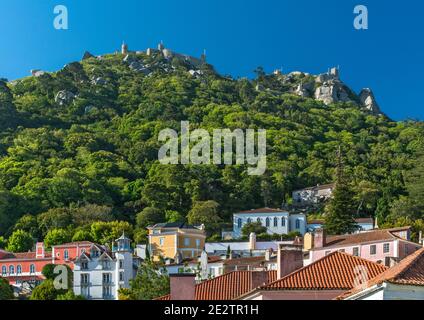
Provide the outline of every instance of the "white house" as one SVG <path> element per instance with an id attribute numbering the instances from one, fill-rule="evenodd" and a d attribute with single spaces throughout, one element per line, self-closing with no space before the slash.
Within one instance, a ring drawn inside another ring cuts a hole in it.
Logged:
<path id="1" fill-rule="evenodd" d="M 134 263 L 132 251 L 130 247 L 130 240 L 124 235 L 116 240 L 116 246 L 113 247 L 112 252 L 101 246 L 94 245 L 89 252 L 83 252 L 74 262 L 74 282 L 73 287 L 75 295 L 81 295 L 90 300 L 118 300 L 118 290 L 121 288 L 130 288 L 130 279 L 133 279 L 136 273 L 137 267 Z"/>
<path id="2" fill-rule="evenodd" d="M 238 212 L 233 215 L 233 237 L 237 239 L 242 237 L 242 230 L 243 226 L 249 223 L 258 222 L 262 224 L 267 230 L 267 234 L 274 234 L 285 235 L 291 233 L 289 232 L 297 231 L 302 235 L 306 233 L 307 221 L 305 214 L 292 214 L 287 211 L 279 209 L 263 208 L 254 210 Z"/>

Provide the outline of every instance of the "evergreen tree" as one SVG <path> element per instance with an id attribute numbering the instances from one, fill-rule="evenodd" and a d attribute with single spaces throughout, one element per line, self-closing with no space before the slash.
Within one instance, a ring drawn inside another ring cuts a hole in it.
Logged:
<path id="1" fill-rule="evenodd" d="M 355 213 L 355 206 L 353 201 L 354 193 L 349 185 L 348 180 L 345 175 L 343 165 L 341 149 L 339 149 L 337 160 L 337 176 L 336 185 L 334 190 L 332 199 L 330 201 L 328 208 L 328 213 L 325 226 L 326 231 L 330 234 L 341 234 L 352 233 L 357 227 L 354 217 Z"/>

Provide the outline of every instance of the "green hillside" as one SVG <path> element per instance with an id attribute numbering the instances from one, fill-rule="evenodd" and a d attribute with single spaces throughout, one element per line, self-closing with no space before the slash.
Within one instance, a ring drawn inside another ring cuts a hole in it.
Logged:
<path id="1" fill-rule="evenodd" d="M 158 220 L 177 220 L 186 216 L 194 206 L 206 206 L 220 216 L 212 223 L 229 223 L 233 211 L 264 207 L 280 207 L 283 202 L 290 202 L 291 192 L 296 189 L 334 181 L 336 151 L 340 145 L 344 154 L 346 170 L 356 194 L 353 200 L 363 216 L 378 215 L 379 222 L 400 223 L 398 218 L 415 220 L 422 217 L 423 183 L 424 174 L 422 157 L 424 130 L 423 122 L 394 122 L 378 112 L 367 110 L 360 102 L 360 98 L 348 88 L 343 88 L 350 101 L 327 104 L 313 98 L 303 97 L 293 93 L 300 84 L 313 83 L 317 77 L 306 74 L 265 74 L 259 67 L 256 80 L 234 79 L 217 74 L 212 66 L 204 63 L 195 67 L 190 61 L 179 55 L 167 60 L 160 54 L 133 53 L 126 57 L 120 54 L 92 57 L 67 65 L 58 72 L 40 74 L 11 82 L 0 82 L 0 235 L 7 239 L 14 230 L 22 229 L 36 238 L 43 238 L 51 228 L 65 229 L 67 234 L 48 235 L 55 241 L 83 238 L 96 232 L 91 222 L 120 220 L 135 225 L 137 214 L 147 207 L 153 208 L 138 219 L 139 235 L 144 224 Z M 268 169 L 264 176 L 248 176 L 244 166 L 160 165 L 157 160 L 159 147 L 158 134 L 164 127 L 179 130 L 181 120 L 190 121 L 192 128 L 267 129 Z M 110 241 L 102 233 L 93 240 Z M 217 210 L 212 202 L 198 203 L 211 200 L 219 204 Z"/>

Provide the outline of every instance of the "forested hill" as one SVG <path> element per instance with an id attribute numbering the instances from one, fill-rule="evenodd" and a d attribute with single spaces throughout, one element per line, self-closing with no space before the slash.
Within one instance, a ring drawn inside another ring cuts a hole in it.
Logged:
<path id="1" fill-rule="evenodd" d="M 408 174 L 416 169 L 424 135 L 423 122 L 393 122 L 381 113 L 369 89 L 356 94 L 340 80 L 336 69 L 318 76 L 297 72 L 289 74 L 274 73 L 266 74 L 258 67 L 256 80 L 234 79 L 217 74 L 211 65 L 184 56 L 154 51 L 149 53 L 114 54 L 95 57 L 87 53 L 82 61 L 71 63 L 55 73 L 33 72 L 33 76 L 11 82 L 0 81 L 0 236 L 10 236 L 19 217 L 41 216 L 46 227 L 65 227 L 55 222 L 59 218 L 46 219 L 46 212 L 62 213 L 71 208 L 93 208 L 93 219 L 112 219 L 103 215 L 106 206 L 113 218 L 134 223 L 136 214 L 147 207 L 156 208 L 159 215 L 153 219 L 171 220 L 186 215 L 198 201 L 214 200 L 219 204 L 218 212 L 223 222 L 230 222 L 230 214 L 237 210 L 261 207 L 280 207 L 283 201 L 290 202 L 291 192 L 295 189 L 334 181 L 335 152 L 341 145 L 347 172 L 356 191 L 355 202 L 362 205 L 361 215 L 377 214 L 384 220 L 399 203 L 412 202 Z M 159 131 L 165 128 L 179 129 L 181 120 L 190 121 L 191 127 L 211 130 L 215 128 L 267 128 L 268 168 L 264 176 L 248 176 L 244 166 L 161 166 L 157 161 L 160 144 L 157 138 Z M 69 220 L 68 225 L 85 228 L 91 214 L 89 209 L 85 216 Z"/>

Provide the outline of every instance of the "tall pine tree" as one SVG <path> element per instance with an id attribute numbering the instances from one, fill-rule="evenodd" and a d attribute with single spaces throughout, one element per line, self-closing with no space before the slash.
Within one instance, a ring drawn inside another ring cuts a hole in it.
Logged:
<path id="1" fill-rule="evenodd" d="M 336 183 L 332 198 L 329 203 L 325 226 L 327 233 L 335 235 L 351 233 L 358 229 L 354 219 L 356 208 L 354 201 L 354 193 L 349 184 L 349 182 L 344 172 L 341 148 L 339 148 L 337 159 L 337 172 Z"/>

